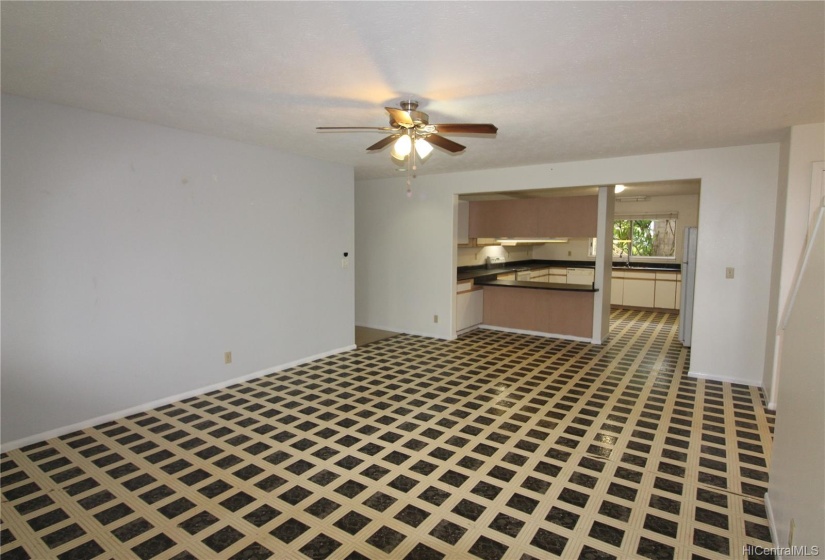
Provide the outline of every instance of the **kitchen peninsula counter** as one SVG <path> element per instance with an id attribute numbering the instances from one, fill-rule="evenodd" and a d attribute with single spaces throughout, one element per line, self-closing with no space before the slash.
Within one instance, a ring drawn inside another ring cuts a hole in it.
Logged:
<path id="1" fill-rule="evenodd" d="M 576 292 L 584 292 L 591 293 L 599 291 L 591 285 L 573 284 L 553 283 L 529 281 L 503 280 L 481 278 L 474 281 L 475 286 L 493 286 L 511 288 L 520 288 L 538 290 L 550 290 Z"/>
<path id="2" fill-rule="evenodd" d="M 596 268 L 593 261 L 550 261 L 530 260 L 528 261 L 513 261 L 494 268 L 487 268 L 483 265 L 476 265 L 459 267 L 457 271 L 457 281 L 470 280 L 470 279 L 479 281 L 487 277 L 494 277 L 498 275 L 527 269 L 548 268 Z M 677 263 L 657 263 L 635 262 L 629 266 L 623 262 L 613 262 L 612 271 L 680 272 L 681 266 Z"/>
<path id="3" fill-rule="evenodd" d="M 544 284 L 536 282 L 496 281 L 488 283 L 482 283 L 484 295 L 483 302 L 483 321 L 486 326 L 553 337 L 588 340 L 592 338 L 594 294 L 596 290 L 589 286 L 572 287 L 562 284 Z"/>
<path id="4" fill-rule="evenodd" d="M 513 261 L 496 266 L 492 268 L 488 268 L 484 265 L 475 265 L 458 267 L 457 272 L 457 280 L 460 281 L 471 279 L 480 279 L 486 277 L 495 277 L 496 275 L 525 270 L 544 268 L 557 267 L 565 268 L 569 267 L 586 268 L 594 268 L 594 262 L 578 261 L 571 261 L 530 260 L 526 261 Z"/>

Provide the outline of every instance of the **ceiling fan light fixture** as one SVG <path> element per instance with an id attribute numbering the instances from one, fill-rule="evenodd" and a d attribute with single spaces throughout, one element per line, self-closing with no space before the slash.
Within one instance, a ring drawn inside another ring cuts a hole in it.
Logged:
<path id="1" fill-rule="evenodd" d="M 464 151 L 466 147 L 443 136 L 443 134 L 474 134 L 495 135 L 498 129 L 492 124 L 457 123 L 447 124 L 429 124 L 429 115 L 418 110 L 418 102 L 411 100 L 400 101 L 400 108 L 385 107 L 389 117 L 389 126 L 379 127 L 315 127 L 322 131 L 360 131 L 373 130 L 390 134 L 366 148 L 368 152 L 377 152 L 391 145 L 390 155 L 394 165 L 407 172 L 407 196 L 411 193 L 409 188 L 411 180 L 416 177 L 417 165 L 424 162 L 434 152 L 433 145 L 452 154 L 458 154 Z"/>
<path id="2" fill-rule="evenodd" d="M 406 133 L 398 138 L 393 145 L 391 155 L 396 159 L 402 160 L 409 155 L 412 148 L 412 140 Z"/>
<path id="3" fill-rule="evenodd" d="M 421 160 L 426 160 L 433 150 L 432 145 L 423 138 L 416 138 L 414 145 L 416 153 Z"/>

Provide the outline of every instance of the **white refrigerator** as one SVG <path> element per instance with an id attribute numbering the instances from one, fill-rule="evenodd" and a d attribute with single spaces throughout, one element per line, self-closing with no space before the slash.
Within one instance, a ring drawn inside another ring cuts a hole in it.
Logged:
<path id="1" fill-rule="evenodd" d="M 681 270 L 682 279 L 678 337 L 684 346 L 691 347 L 694 299 L 695 273 L 697 250 L 698 231 L 696 227 L 687 227 L 684 231 Z"/>

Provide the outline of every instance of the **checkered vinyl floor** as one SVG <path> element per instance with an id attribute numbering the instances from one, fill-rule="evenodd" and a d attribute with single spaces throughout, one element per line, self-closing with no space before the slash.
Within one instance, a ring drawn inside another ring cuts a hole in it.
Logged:
<path id="1" fill-rule="evenodd" d="M 402 334 L 358 349 L 17 450 L 2 455 L 2 519 L 0 549 L 3 560 L 23 558 L 292 559 L 474 559 L 745 558 L 744 546 L 770 546 L 763 496 L 767 485 L 773 421 L 756 388 L 687 378 L 688 351 L 676 339 L 677 315 L 614 309 L 609 340 L 602 346 L 484 330 L 473 331 L 452 342 Z"/>

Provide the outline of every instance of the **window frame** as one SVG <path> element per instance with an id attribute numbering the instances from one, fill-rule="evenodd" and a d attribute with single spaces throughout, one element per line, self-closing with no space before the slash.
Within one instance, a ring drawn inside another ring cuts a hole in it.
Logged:
<path id="1" fill-rule="evenodd" d="M 677 229 L 678 213 L 674 212 L 661 212 L 663 213 L 647 214 L 642 213 L 622 214 L 614 215 L 613 222 L 613 234 L 611 246 L 612 261 L 617 262 L 664 261 L 669 262 L 676 261 L 677 257 Z M 662 255 L 643 255 L 633 254 L 633 227 L 632 222 L 637 221 L 655 221 L 657 220 L 664 220 L 673 221 L 673 252 L 672 256 Z M 618 255 L 612 250 L 616 243 L 615 228 L 616 223 L 621 221 L 627 221 L 631 222 L 629 229 L 631 239 L 622 241 L 627 241 L 629 246 L 627 255 Z M 592 238 L 589 243 L 588 250 L 588 257 L 595 257 L 597 254 L 597 238 Z"/>

